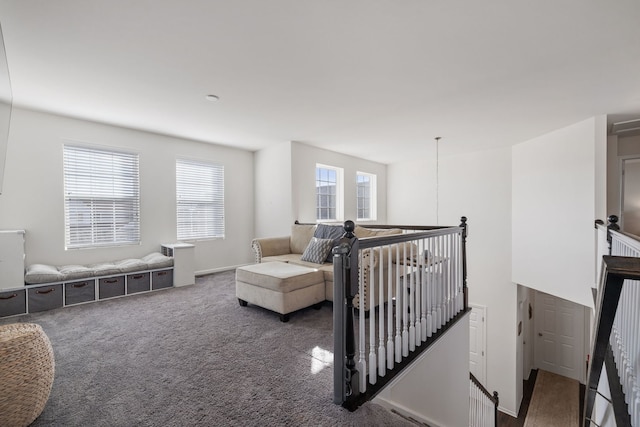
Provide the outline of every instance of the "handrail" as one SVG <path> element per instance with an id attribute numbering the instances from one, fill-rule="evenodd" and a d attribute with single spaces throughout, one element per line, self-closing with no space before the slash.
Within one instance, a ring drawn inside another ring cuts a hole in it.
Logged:
<path id="1" fill-rule="evenodd" d="M 486 389 L 474 375 L 470 371 L 470 379 L 483 393 L 486 397 L 492 401 L 496 406 L 497 407 L 499 403 L 498 391 L 494 391 L 493 394 Z"/>
<path id="2" fill-rule="evenodd" d="M 358 226 L 363 228 L 376 229 L 392 229 L 415 230 L 435 230 L 444 228 L 448 228 L 448 226 L 439 226 L 417 225 L 400 225 L 378 224 L 355 224 Z M 298 225 L 315 225 L 319 223 L 307 223 L 299 222 L 297 219 L 294 223 Z M 335 225 L 340 225 L 343 223 L 338 223 Z"/>
<path id="3" fill-rule="evenodd" d="M 384 236 L 376 236 L 359 239 L 360 245 L 360 249 L 364 249 L 374 247 L 406 242 L 413 240 L 430 237 L 442 236 L 457 232 L 462 232 L 463 228 L 462 226 L 451 226 L 449 227 L 445 227 L 428 231 L 405 234 L 401 234 Z"/>
<path id="4" fill-rule="evenodd" d="M 640 258 L 632 257 L 624 257 L 605 255 L 602 260 L 603 265 L 596 307 L 595 331 L 593 337 L 591 360 L 588 370 L 587 381 L 584 402 L 584 426 L 589 427 L 594 407 L 596 394 L 606 355 L 613 324 L 623 286 L 625 280 L 640 280 Z"/>
<path id="5" fill-rule="evenodd" d="M 480 382 L 470 371 L 470 380 L 474 385 L 480 391 L 483 396 L 493 404 L 494 408 L 494 427 L 498 427 L 498 416 L 499 398 L 498 391 L 494 391 L 492 395 Z M 472 408 L 469 409 L 472 410 Z"/>

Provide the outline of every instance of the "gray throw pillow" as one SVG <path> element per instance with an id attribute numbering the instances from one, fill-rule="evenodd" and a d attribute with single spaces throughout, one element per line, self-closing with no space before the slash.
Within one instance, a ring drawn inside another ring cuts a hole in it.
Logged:
<path id="1" fill-rule="evenodd" d="M 318 264 L 323 264 L 331 251 L 333 247 L 333 239 L 321 239 L 313 237 L 301 256 L 301 260 Z"/>
<path id="2" fill-rule="evenodd" d="M 325 239 L 333 239 L 333 246 L 338 245 L 339 241 L 345 233 L 344 229 L 342 225 L 336 225 L 318 224 L 316 229 L 314 233 L 314 237 Z M 333 262 L 333 255 L 330 251 L 325 262 Z"/>

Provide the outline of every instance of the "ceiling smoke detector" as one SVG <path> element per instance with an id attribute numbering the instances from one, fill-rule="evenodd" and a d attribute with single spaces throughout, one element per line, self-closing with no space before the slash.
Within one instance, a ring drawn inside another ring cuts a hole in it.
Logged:
<path id="1" fill-rule="evenodd" d="M 625 136 L 632 134 L 636 134 L 636 133 L 640 134 L 640 119 L 631 120 L 614 123 L 611 125 L 611 129 L 610 133 L 614 135 L 618 135 Z"/>

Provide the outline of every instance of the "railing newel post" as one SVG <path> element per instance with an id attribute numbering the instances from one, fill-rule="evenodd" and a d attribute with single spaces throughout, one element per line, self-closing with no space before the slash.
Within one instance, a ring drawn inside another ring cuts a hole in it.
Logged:
<path id="1" fill-rule="evenodd" d="M 467 217 L 462 215 L 460 227 L 462 227 L 462 233 L 461 237 L 462 243 L 461 247 L 462 253 L 462 274 L 463 292 L 464 310 L 466 311 L 468 308 L 468 300 L 467 277 L 467 267 L 466 244 L 466 240 L 468 233 Z"/>
<path id="2" fill-rule="evenodd" d="M 619 219 L 618 216 L 614 215 L 610 215 L 607 219 L 608 220 L 607 231 L 607 238 L 609 253 L 609 255 L 612 255 L 612 235 L 611 231 L 619 231 L 620 229 L 619 225 L 617 224 Z"/>
<path id="3" fill-rule="evenodd" d="M 493 396 L 495 400 L 494 409 L 495 413 L 494 417 L 495 427 L 498 427 L 498 415 L 499 409 L 498 411 L 499 405 L 499 396 L 497 391 L 493 391 Z"/>
<path id="4" fill-rule="evenodd" d="M 355 340 L 353 315 L 353 300 L 358 289 L 358 240 L 353 233 L 355 226 L 353 221 L 347 220 L 344 224 L 345 233 L 337 246 L 333 248 L 334 260 L 334 403 L 344 405 L 349 400 L 354 400 L 359 394 L 359 377 L 355 361 Z"/>

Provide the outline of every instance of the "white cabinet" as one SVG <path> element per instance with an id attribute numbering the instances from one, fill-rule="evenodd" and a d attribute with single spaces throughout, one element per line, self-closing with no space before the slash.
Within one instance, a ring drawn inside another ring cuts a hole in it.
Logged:
<path id="1" fill-rule="evenodd" d="M 25 265 L 24 240 L 25 230 L 0 230 L 0 290 L 20 288 L 24 286 L 24 273 Z"/>
<path id="2" fill-rule="evenodd" d="M 173 285 L 177 287 L 195 284 L 195 245 L 187 243 L 171 243 L 169 244 L 162 244 L 162 251 L 163 255 L 174 257 Z"/>

